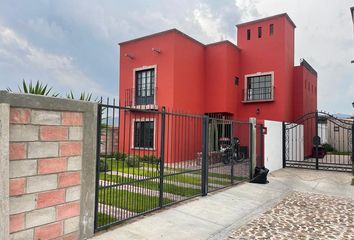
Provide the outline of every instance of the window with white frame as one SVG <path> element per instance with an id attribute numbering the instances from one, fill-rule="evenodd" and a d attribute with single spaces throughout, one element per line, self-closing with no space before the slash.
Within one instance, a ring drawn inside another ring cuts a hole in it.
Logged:
<path id="1" fill-rule="evenodd" d="M 147 69 L 136 71 L 135 74 L 135 101 L 136 105 L 143 105 L 154 104 L 155 86 L 155 69 L 153 68 L 149 68 L 151 69 Z"/>
<path id="2" fill-rule="evenodd" d="M 260 75 L 246 76 L 246 87 L 247 85 L 246 94 L 246 101 L 256 101 L 269 100 L 273 100 L 273 83 L 272 74 L 263 74 L 265 75 Z"/>
<path id="3" fill-rule="evenodd" d="M 143 121 L 136 120 L 135 122 L 134 120 L 134 147 L 137 148 L 154 148 L 154 122 L 153 120 Z"/>

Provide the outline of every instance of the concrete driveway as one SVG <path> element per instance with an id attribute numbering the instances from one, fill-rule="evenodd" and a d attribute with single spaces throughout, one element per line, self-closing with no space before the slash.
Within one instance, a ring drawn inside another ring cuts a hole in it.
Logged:
<path id="1" fill-rule="evenodd" d="M 270 174 L 269 179 L 270 183 L 265 185 L 245 183 L 217 192 L 210 194 L 206 197 L 199 197 L 187 202 L 162 210 L 128 223 L 97 234 L 93 239 L 97 240 L 120 239 L 201 239 L 224 239 L 230 237 L 230 234 L 242 226 L 258 217 L 268 209 L 270 209 L 294 192 L 303 192 L 318 193 L 326 195 L 345 197 L 354 200 L 354 187 L 350 185 L 352 175 L 348 173 L 329 172 L 288 168 L 276 171 Z"/>

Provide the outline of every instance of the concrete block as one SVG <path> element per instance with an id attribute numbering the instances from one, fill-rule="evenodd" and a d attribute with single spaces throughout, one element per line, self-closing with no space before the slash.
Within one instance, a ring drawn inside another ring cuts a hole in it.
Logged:
<path id="1" fill-rule="evenodd" d="M 56 223 L 49 224 L 35 228 L 35 240 L 53 239 L 58 239 L 62 234 L 63 223 L 61 222 L 54 222 Z M 59 238 L 62 239 L 64 238 Z M 64 239 L 66 239 L 65 237 Z"/>
<path id="2" fill-rule="evenodd" d="M 12 233 L 10 236 L 10 240 L 29 240 L 33 239 L 34 229 L 27 229 L 29 230 L 25 230 L 20 232 Z"/>
<path id="3" fill-rule="evenodd" d="M 74 156 L 81 155 L 82 153 L 82 143 L 80 142 L 64 142 L 60 143 L 60 156 Z"/>
<path id="4" fill-rule="evenodd" d="M 31 111 L 30 109 L 18 108 L 11 108 L 10 111 L 10 123 L 15 123 L 28 124 L 30 120 L 30 115 Z"/>
<path id="5" fill-rule="evenodd" d="M 68 127 L 56 126 L 41 126 L 40 129 L 40 139 L 44 141 L 58 141 L 67 140 L 68 138 Z"/>
<path id="6" fill-rule="evenodd" d="M 70 187 L 66 189 L 66 193 L 65 197 L 66 195 L 65 201 L 68 202 L 78 200 L 80 199 L 80 195 L 81 187 L 79 186 L 73 186 L 75 187 Z"/>
<path id="7" fill-rule="evenodd" d="M 57 157 L 58 155 L 58 151 L 59 147 L 58 142 L 32 142 L 28 143 L 28 158 L 38 158 L 53 157 Z"/>
<path id="8" fill-rule="evenodd" d="M 28 176 L 36 175 L 37 173 L 37 161 L 35 160 L 21 160 L 19 161 L 10 161 L 10 178 L 12 178 Z"/>
<path id="9" fill-rule="evenodd" d="M 83 128 L 81 127 L 70 127 L 69 130 L 69 140 L 82 140 L 83 138 Z"/>
<path id="10" fill-rule="evenodd" d="M 76 202 L 72 202 L 57 206 L 57 220 L 61 220 L 66 219 L 73 217 L 79 216 L 80 214 L 80 204 L 77 200 Z"/>
<path id="11" fill-rule="evenodd" d="M 44 191 L 49 190 L 56 189 L 58 184 L 57 183 L 57 176 L 56 174 L 52 174 L 50 175 L 45 175 L 29 177 L 27 179 L 27 193 L 30 193 Z"/>
<path id="12" fill-rule="evenodd" d="M 80 217 L 78 216 L 76 217 L 70 218 L 65 220 L 64 223 L 64 234 L 67 234 L 72 232 L 80 230 L 79 229 L 79 223 Z"/>
<path id="13" fill-rule="evenodd" d="M 14 160 L 25 159 L 26 157 L 27 145 L 24 143 L 10 143 L 9 146 L 9 160 Z"/>
<path id="14" fill-rule="evenodd" d="M 31 115 L 31 122 L 32 124 L 47 125 L 60 125 L 61 123 L 61 114 L 60 112 L 50 111 L 36 110 L 32 110 Z"/>
<path id="15" fill-rule="evenodd" d="M 75 172 L 70 172 L 60 173 L 59 176 L 59 184 L 58 184 L 60 188 L 72 186 L 79 185 L 80 183 L 80 175 L 81 175 L 79 171 Z"/>
<path id="16" fill-rule="evenodd" d="M 33 210 L 36 206 L 36 199 L 35 194 L 30 194 L 26 195 L 23 195 L 15 197 L 10 197 L 10 214 L 15 214 Z"/>
<path id="17" fill-rule="evenodd" d="M 62 124 L 65 125 L 78 126 L 82 126 L 83 124 L 83 114 L 79 112 L 63 112 L 62 115 Z"/>
<path id="18" fill-rule="evenodd" d="M 19 231 L 24 230 L 25 218 L 25 213 L 18 213 L 20 214 L 11 215 L 10 218 L 10 233 L 16 232 Z"/>
<path id="19" fill-rule="evenodd" d="M 37 198 L 37 208 L 44 208 L 46 207 L 58 205 L 64 203 L 65 197 L 65 189 L 58 189 L 60 190 L 55 190 L 47 192 L 44 192 L 38 193 Z"/>
<path id="20" fill-rule="evenodd" d="M 10 184 L 9 188 L 10 196 L 12 196 L 21 195 L 25 193 L 26 178 L 16 178 L 14 179 L 10 179 Z"/>
<path id="21" fill-rule="evenodd" d="M 68 160 L 67 170 L 70 171 L 74 171 L 81 170 L 82 168 L 82 157 L 80 156 L 77 156 L 73 157 L 69 157 Z"/>
<path id="22" fill-rule="evenodd" d="M 26 213 L 26 228 L 29 228 L 45 224 L 50 223 L 55 221 L 56 215 L 55 207 L 48 207 L 50 208 L 39 209 Z"/>
<path id="23" fill-rule="evenodd" d="M 38 126 L 28 125 L 17 125 L 11 124 L 10 127 L 10 141 L 14 142 L 23 141 L 34 141 L 38 140 L 38 136 L 39 128 Z"/>

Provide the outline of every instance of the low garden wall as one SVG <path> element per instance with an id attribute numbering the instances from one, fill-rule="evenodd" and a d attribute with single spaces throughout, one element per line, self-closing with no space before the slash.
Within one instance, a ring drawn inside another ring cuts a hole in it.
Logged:
<path id="1" fill-rule="evenodd" d="M 0 92 L 0 135 L 1 139 L 0 162 L 3 173 L 0 177 L 0 186 L 4 187 L 1 193 L 0 239 L 52 239 L 56 238 L 65 239 L 84 239 L 93 235 L 95 168 L 96 113 L 97 105 L 93 103 L 48 97 L 14 94 Z"/>

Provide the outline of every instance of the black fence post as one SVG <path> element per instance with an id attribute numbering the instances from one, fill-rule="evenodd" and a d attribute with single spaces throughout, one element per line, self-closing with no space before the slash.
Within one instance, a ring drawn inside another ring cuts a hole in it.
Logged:
<path id="1" fill-rule="evenodd" d="M 260 124 L 260 160 L 262 164 L 260 165 L 264 166 L 265 165 L 264 158 L 264 132 L 263 134 L 264 125 L 262 124 Z"/>
<path id="2" fill-rule="evenodd" d="M 234 182 L 234 160 L 233 160 L 235 156 L 234 155 L 236 149 L 234 148 L 237 148 L 237 146 L 233 146 L 232 152 L 231 171 L 231 175 L 230 173 L 231 179 L 231 183 L 233 186 Z M 234 135 L 233 137 L 233 132 L 232 128 L 233 124 L 231 121 L 231 134 L 230 138 L 233 139 Z M 239 148 L 238 146 L 237 153 L 236 158 L 238 158 L 240 153 L 239 152 Z"/>
<path id="3" fill-rule="evenodd" d="M 354 176 L 354 122 L 353 120 L 352 127 L 352 131 L 351 129 L 352 133 L 351 132 L 352 136 L 352 140 L 351 138 L 352 143 L 352 147 L 351 152 L 352 150 L 351 154 L 352 166 L 352 172 Z"/>
<path id="4" fill-rule="evenodd" d="M 250 162 L 249 166 L 250 164 L 249 171 L 249 178 L 252 179 L 253 175 L 253 146 L 254 148 L 253 143 L 253 127 L 254 127 L 253 123 L 249 123 L 249 142 L 250 140 L 249 147 L 250 145 L 249 150 L 249 156 Z"/>
<path id="5" fill-rule="evenodd" d="M 165 107 L 162 107 L 161 116 L 161 137 L 160 142 L 161 140 L 160 147 L 160 167 L 159 192 L 159 206 L 160 208 L 163 207 L 163 197 L 164 185 L 163 187 L 164 181 L 164 162 L 165 138 L 165 120 L 166 114 Z"/>
<path id="6" fill-rule="evenodd" d="M 96 177 L 95 196 L 95 202 L 94 221 L 94 231 L 96 232 L 98 225 L 98 221 L 97 223 L 98 217 L 98 208 L 99 190 L 100 170 L 100 161 L 101 133 L 101 129 L 102 111 L 102 107 L 101 103 L 98 104 L 97 119 L 97 127 L 96 146 Z"/>
<path id="7" fill-rule="evenodd" d="M 284 121 L 282 124 L 282 156 L 283 168 L 287 167 L 286 166 L 286 126 Z"/>
<path id="8" fill-rule="evenodd" d="M 208 192 L 208 126 L 209 118 L 208 116 L 204 116 L 203 118 L 202 141 L 202 187 L 202 196 L 206 196 Z"/>
<path id="9" fill-rule="evenodd" d="M 316 162 L 316 170 L 320 169 L 319 168 L 318 150 L 318 147 L 319 145 L 321 143 L 316 140 L 319 138 L 318 135 L 318 111 L 316 111 L 315 114 L 315 135 L 316 139 L 315 146 Z"/>

